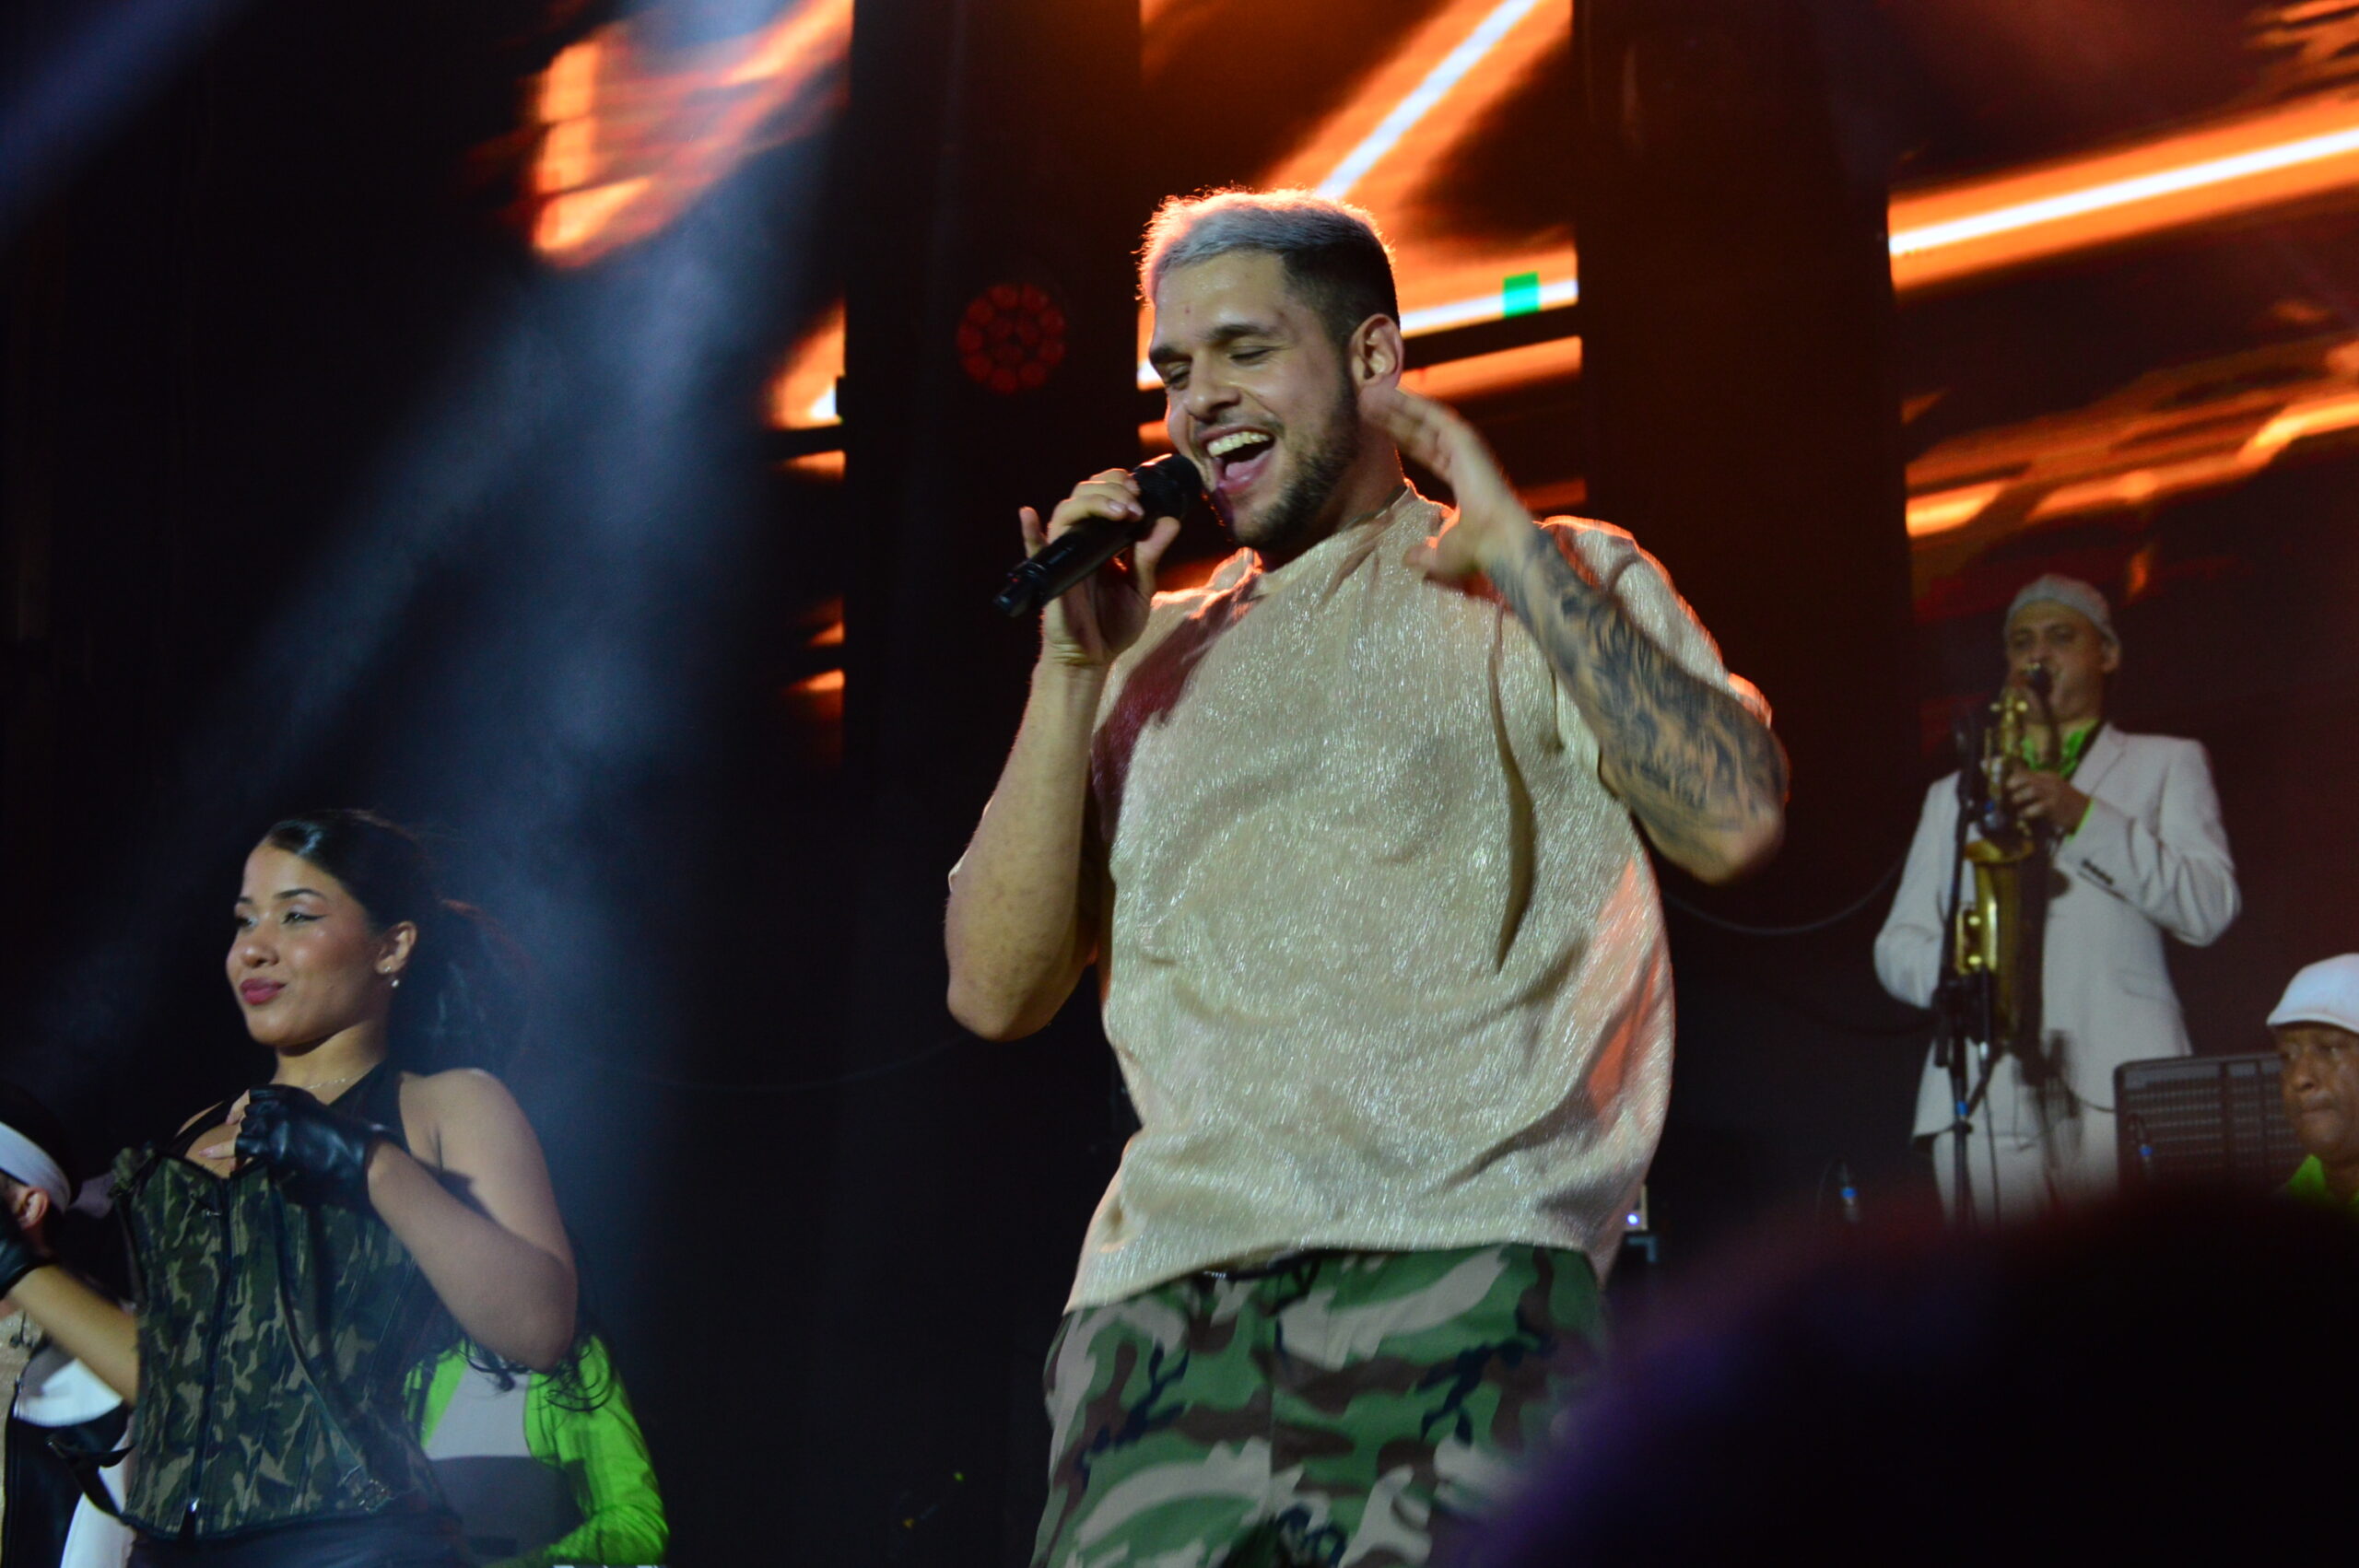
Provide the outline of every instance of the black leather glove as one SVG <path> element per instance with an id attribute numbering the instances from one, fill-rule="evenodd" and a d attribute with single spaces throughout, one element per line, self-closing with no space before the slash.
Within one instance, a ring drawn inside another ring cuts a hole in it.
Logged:
<path id="1" fill-rule="evenodd" d="M 7 1294 L 28 1273 L 50 1261 L 29 1235 L 25 1233 L 5 1204 L 0 1204 L 0 1295 Z"/>
<path id="2" fill-rule="evenodd" d="M 390 1135 L 387 1129 L 325 1106 L 301 1088 L 273 1083 L 251 1091 L 235 1145 L 238 1157 L 259 1164 L 279 1178 L 316 1195 L 358 1207 L 367 1206 L 366 1168 L 375 1141 Z"/>

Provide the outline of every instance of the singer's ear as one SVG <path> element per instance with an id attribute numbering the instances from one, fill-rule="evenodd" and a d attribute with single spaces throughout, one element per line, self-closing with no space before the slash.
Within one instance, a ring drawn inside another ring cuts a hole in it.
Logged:
<path id="1" fill-rule="evenodd" d="M 1357 327 L 1348 346 L 1347 363 L 1356 390 L 1376 384 L 1396 385 L 1405 366 L 1405 348 L 1398 322 L 1391 316 L 1380 314 L 1368 317 Z"/>
<path id="2" fill-rule="evenodd" d="M 2101 649 L 2098 666 L 2101 673 L 2109 676 L 2117 672 L 2120 663 L 2120 649 L 2118 643 L 2109 638 L 2101 639 Z"/>

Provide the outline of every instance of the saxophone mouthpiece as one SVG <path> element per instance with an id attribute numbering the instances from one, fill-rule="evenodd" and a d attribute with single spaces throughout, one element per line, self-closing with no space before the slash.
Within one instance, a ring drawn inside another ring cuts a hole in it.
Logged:
<path id="1" fill-rule="evenodd" d="M 2054 679 L 2045 663 L 2035 663 L 2028 668 L 2025 677 L 2025 683 L 2033 694 L 2044 703 L 2050 697 Z"/>

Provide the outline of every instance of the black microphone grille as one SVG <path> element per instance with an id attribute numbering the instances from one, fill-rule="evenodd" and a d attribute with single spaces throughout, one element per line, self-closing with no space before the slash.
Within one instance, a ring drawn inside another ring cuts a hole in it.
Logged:
<path id="1" fill-rule="evenodd" d="M 1145 517 L 1149 521 L 1168 516 L 1184 519 L 1189 509 L 1203 495 L 1201 476 L 1191 460 L 1173 452 L 1158 457 L 1141 465 L 1133 472 L 1139 485 Z"/>

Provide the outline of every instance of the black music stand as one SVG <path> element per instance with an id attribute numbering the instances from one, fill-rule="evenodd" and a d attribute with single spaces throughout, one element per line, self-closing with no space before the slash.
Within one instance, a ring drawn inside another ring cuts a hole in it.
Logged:
<path id="1" fill-rule="evenodd" d="M 2283 1185 L 2306 1156 L 2283 1110 L 2280 1084 L 2282 1063 L 2274 1052 L 2250 1055 L 2161 1059 L 2123 1063 L 2114 1072 L 2120 1179 L 2124 1190 L 2198 1186 L 2259 1194 Z"/>

